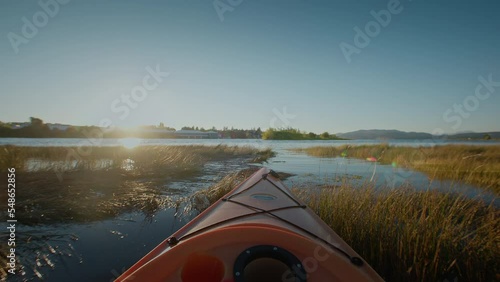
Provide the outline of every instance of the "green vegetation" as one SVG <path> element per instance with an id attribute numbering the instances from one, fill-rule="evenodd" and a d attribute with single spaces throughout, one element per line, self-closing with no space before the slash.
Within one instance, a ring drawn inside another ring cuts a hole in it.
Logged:
<path id="1" fill-rule="evenodd" d="M 262 134 L 260 127 L 256 129 L 255 128 L 251 129 L 237 129 L 233 127 L 229 128 L 230 127 L 224 127 L 221 129 L 217 129 L 213 127 L 209 129 L 206 129 L 202 127 L 192 126 L 185 126 L 180 129 L 183 130 L 194 130 L 203 132 L 212 131 L 218 132 L 222 138 L 227 139 L 260 139 Z"/>
<path id="2" fill-rule="evenodd" d="M 98 139 L 103 138 L 127 138 L 131 137 L 138 138 L 181 138 L 174 133 L 175 128 L 165 126 L 162 122 L 158 125 L 142 126 L 136 128 L 128 129 L 119 128 L 110 126 L 110 128 L 103 128 L 95 126 L 66 126 L 50 128 L 50 124 L 46 124 L 40 118 L 31 117 L 29 123 L 4 123 L 0 121 L 0 138 L 6 137 L 17 138 L 94 138 Z M 239 129 L 224 127 L 221 129 L 212 128 L 206 129 L 202 127 L 188 126 L 184 126 L 181 130 L 194 130 L 204 132 L 213 131 L 218 133 L 222 138 L 241 139 L 260 139 L 262 132 L 260 128 L 244 129 Z"/>
<path id="3" fill-rule="evenodd" d="M 274 155 L 271 150 L 258 150 L 254 148 L 220 145 L 218 146 L 142 146 L 129 149 L 122 147 L 32 147 L 0 146 L 0 170 L 5 172 L 7 167 L 15 167 L 17 185 L 16 204 L 23 209 L 17 210 L 17 219 L 25 224 L 48 223 L 66 221 L 91 221 L 112 217 L 127 211 L 140 210 L 148 216 L 169 204 L 169 199 L 166 195 L 174 195 L 181 192 L 168 188 L 169 182 L 181 179 L 188 179 L 200 174 L 204 164 L 210 161 L 222 161 L 239 157 L 244 162 L 262 162 Z M 0 193 L 0 208 L 6 210 L 6 193 Z M 6 174 L 2 174 L 2 179 L 6 184 Z"/>
<path id="4" fill-rule="evenodd" d="M 320 216 L 323 220 L 352 247 L 387 281 L 454 281 L 455 276 L 460 281 L 496 281 L 500 267 L 500 232 L 500 211 L 491 204 L 450 193 L 446 194 L 433 191 L 419 191 L 413 188 L 403 187 L 382 191 L 376 190 L 372 183 L 367 183 L 361 187 L 353 187 L 346 181 L 341 187 L 335 187 L 303 189 L 292 189 L 292 191 Z M 192 199 L 195 206 L 203 210 L 227 193 L 249 175 L 252 171 L 245 171 L 227 177 L 209 189 L 197 193 Z"/>
<path id="5" fill-rule="evenodd" d="M 481 146 L 463 145 L 449 145 L 429 147 L 403 147 L 384 145 L 350 146 L 332 147 L 314 147 L 303 149 L 293 149 L 296 151 L 304 152 L 311 156 L 322 157 L 348 157 L 364 159 L 373 157 L 382 164 L 390 164 L 394 166 L 409 168 L 423 172 L 429 175 L 433 179 L 446 179 L 461 182 L 478 186 L 494 193 L 500 196 L 500 146 L 496 145 Z"/>
<path id="6" fill-rule="evenodd" d="M 265 131 L 262 135 L 262 139 L 269 140 L 346 140 L 341 138 L 340 138 L 333 134 L 329 134 L 327 131 L 319 135 L 312 132 L 307 133 L 293 128 L 278 129 L 270 128 Z"/>

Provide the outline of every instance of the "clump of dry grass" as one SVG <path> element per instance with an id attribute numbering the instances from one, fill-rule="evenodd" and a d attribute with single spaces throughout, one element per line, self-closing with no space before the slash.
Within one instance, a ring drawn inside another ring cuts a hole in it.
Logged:
<path id="1" fill-rule="evenodd" d="M 168 182 L 181 179 L 189 179 L 199 174 L 203 166 L 206 162 L 240 158 L 245 162 L 271 155 L 270 150 L 260 151 L 254 148 L 221 145 L 217 146 L 143 146 L 130 149 L 122 147 L 84 147 L 80 148 L 62 147 L 32 147 L 0 146 L 0 166 L 4 169 L 15 166 L 17 175 L 16 179 L 18 188 L 16 192 L 17 203 L 20 208 L 17 212 L 17 218 L 25 224 L 45 223 L 67 221 L 91 221 L 112 217 L 124 212 L 138 210 L 149 216 L 168 205 L 169 203 L 164 191 Z M 28 165 L 34 160 L 47 163 L 39 166 Z M 0 202 L 6 204 L 6 193 L 0 193 Z M 0 178 L 6 183 L 6 174 L 1 174 Z"/>
<path id="2" fill-rule="evenodd" d="M 237 157 L 245 157 L 255 161 L 262 162 L 275 155 L 270 149 L 260 150 L 247 146 L 230 146 L 226 145 L 208 146 L 197 145 L 187 146 L 140 146 L 130 149 L 120 146 L 98 147 L 87 146 L 81 147 L 23 147 L 7 145 L 8 146 L 0 146 L 0 170 L 9 167 L 14 167 L 19 171 L 71 171 L 113 169 L 121 169 L 128 165 L 133 170 L 141 173 L 181 166 L 189 168 L 200 165 L 208 161 L 214 161 Z"/>
<path id="3" fill-rule="evenodd" d="M 0 146 L 0 171 L 4 172 L 5 171 L 9 168 L 11 167 L 20 168 L 25 166 L 25 159 L 22 154 L 23 154 L 21 147 L 14 146 L 10 145 L 6 145 L 4 146 Z"/>
<path id="4" fill-rule="evenodd" d="M 483 146 L 463 145 L 448 145 L 429 147 L 408 147 L 390 146 L 386 144 L 380 145 L 349 146 L 333 147 L 314 147 L 303 149 L 293 149 L 296 151 L 304 152 L 311 156 L 322 157 L 342 157 L 366 159 L 372 157 L 383 164 L 391 164 L 396 166 L 414 169 L 428 174 L 431 178 L 440 179 L 446 179 L 465 183 L 475 185 L 500 195 L 500 146 L 496 145 Z"/>
<path id="5" fill-rule="evenodd" d="M 299 196 L 338 234 L 366 260 L 386 281 L 442 281 L 446 279 L 454 281 L 453 277 L 458 277 L 459 281 L 495 281 L 500 270 L 500 217 L 500 212 L 494 205 L 458 195 L 433 191 L 420 191 L 409 187 L 382 191 L 377 191 L 369 184 L 357 189 L 345 183 L 341 187 L 311 191 L 300 190 Z"/>
<path id="6" fill-rule="evenodd" d="M 188 202 L 186 208 L 185 206 L 185 211 L 191 211 L 200 212 L 204 210 L 224 196 L 254 173 L 259 168 L 249 168 L 226 176 L 217 183 L 206 189 L 198 191 L 192 195 L 189 196 L 189 199 L 182 199 Z"/>

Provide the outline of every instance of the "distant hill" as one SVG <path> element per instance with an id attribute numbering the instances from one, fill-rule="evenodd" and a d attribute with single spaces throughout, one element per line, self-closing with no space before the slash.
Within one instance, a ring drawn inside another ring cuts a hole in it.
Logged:
<path id="1" fill-rule="evenodd" d="M 374 129 L 372 130 L 359 130 L 351 132 L 345 133 L 338 133 L 337 136 L 342 138 L 351 139 L 432 139 L 433 137 L 431 134 L 422 132 L 407 132 L 396 130 L 386 130 Z M 465 132 L 467 133 L 462 133 L 447 135 L 447 138 L 452 139 L 483 139 L 487 135 L 494 139 L 500 139 L 500 132 L 484 132 L 480 133 L 470 132 Z"/>
<path id="2" fill-rule="evenodd" d="M 373 130 L 359 130 L 351 132 L 338 134 L 336 135 L 342 138 L 353 139 L 431 139 L 432 135 L 428 133 L 416 132 L 405 132 L 397 130 L 381 130 L 375 129 Z"/>

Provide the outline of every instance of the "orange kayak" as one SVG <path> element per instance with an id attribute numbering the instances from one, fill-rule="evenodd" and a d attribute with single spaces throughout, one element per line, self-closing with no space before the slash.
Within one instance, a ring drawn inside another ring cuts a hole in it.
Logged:
<path id="1" fill-rule="evenodd" d="M 119 277 L 116 281 L 153 281 L 212 282 L 252 282 L 281 281 L 285 282 L 328 281 L 383 281 L 373 269 L 310 209 L 292 195 L 280 180 L 275 172 L 262 168 L 154 249 Z"/>

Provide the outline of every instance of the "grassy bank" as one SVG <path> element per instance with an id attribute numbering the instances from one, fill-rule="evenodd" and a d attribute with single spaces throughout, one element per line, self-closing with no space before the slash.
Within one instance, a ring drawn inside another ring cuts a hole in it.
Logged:
<path id="1" fill-rule="evenodd" d="M 347 182 L 340 187 L 320 189 L 293 189 L 292 191 L 320 216 L 324 221 L 352 247 L 387 281 L 457 281 L 494 281 L 498 278 L 500 271 L 500 232 L 500 211 L 490 204 L 452 194 L 446 194 L 430 191 L 418 191 L 412 188 L 391 189 L 384 192 L 376 191 L 370 183 L 362 187 L 351 187 Z M 243 172 L 225 178 L 221 182 L 209 189 L 199 192 L 192 200 L 202 209 L 207 207 L 228 192 L 251 172 Z"/>
<path id="2" fill-rule="evenodd" d="M 63 147 L 32 147 L 0 146 L 0 170 L 6 172 L 8 167 L 14 167 L 16 171 L 16 193 L 17 219 L 25 224 L 29 224 L 72 221 L 91 221 L 112 217 L 127 211 L 138 210 L 150 216 L 169 203 L 168 195 L 174 195 L 181 192 L 167 188 L 169 182 L 181 179 L 188 179 L 200 174 L 204 164 L 210 161 L 221 161 L 238 158 L 245 162 L 261 162 L 274 155 L 271 150 L 258 150 L 253 147 L 220 146 L 142 146 L 129 149 L 122 147 L 85 147 L 81 148 Z M 0 193 L 0 208 L 7 203 L 5 193 Z M 2 173 L 1 177 L 6 184 L 6 173 Z"/>
<path id="3" fill-rule="evenodd" d="M 364 159 L 373 158 L 383 164 L 390 164 L 396 167 L 402 167 L 414 169 L 428 174 L 431 179 L 444 179 L 456 181 L 474 185 L 493 192 L 497 195 L 500 195 L 500 146 L 496 145 L 488 146 L 449 145 L 429 147 L 403 147 L 384 145 L 351 146 L 331 147 L 314 147 L 303 149 L 296 149 L 294 150 L 304 152 L 311 156 L 322 157 L 343 157 Z"/>
<path id="4" fill-rule="evenodd" d="M 376 192 L 371 186 L 354 189 L 346 185 L 332 193 L 332 189 L 324 189 L 315 194 L 308 193 L 300 195 L 315 212 L 353 248 L 374 267 L 379 274 L 389 281 L 453 281 L 456 276 L 459 281 L 494 281 L 500 269 L 498 258 L 500 254 L 500 211 L 487 203 L 482 203 L 460 196 L 429 191 L 422 192 L 411 188 L 391 189 L 384 193 Z"/>

